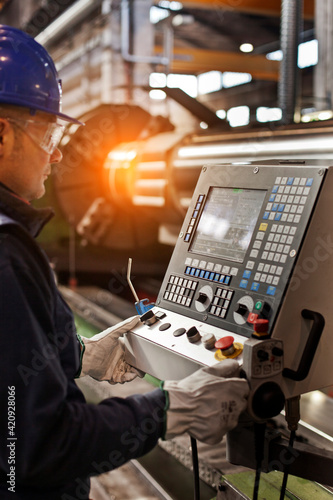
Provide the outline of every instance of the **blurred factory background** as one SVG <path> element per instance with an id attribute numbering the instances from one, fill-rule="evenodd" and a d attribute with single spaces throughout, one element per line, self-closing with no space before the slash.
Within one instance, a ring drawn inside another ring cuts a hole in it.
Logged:
<path id="1" fill-rule="evenodd" d="M 54 171 L 47 197 L 41 203 L 55 206 L 57 216 L 40 240 L 61 276 L 83 277 L 86 272 L 102 276 L 116 271 L 121 274 L 129 256 L 134 258 L 134 273 L 159 276 L 163 274 L 198 177 L 201 166 L 206 162 L 270 158 L 280 156 L 332 157 L 331 131 L 333 71 L 331 54 L 333 6 L 331 0 L 190 0 L 181 2 L 162 0 L 1 0 L 0 22 L 24 29 L 46 47 L 54 59 L 63 83 L 63 110 L 87 122 L 85 128 L 68 127 L 62 142 L 63 162 Z"/>
<path id="2" fill-rule="evenodd" d="M 127 260 L 133 258 L 133 282 L 139 294 L 154 300 L 165 272 L 203 164 L 279 158 L 293 160 L 319 158 L 333 160 L 333 0 L 66 0 L 0 0 L 0 22 L 23 29 L 46 47 L 55 61 L 63 86 L 63 111 L 85 122 L 85 127 L 68 126 L 60 146 L 64 157 L 48 180 L 47 195 L 35 205 L 54 207 L 56 215 L 39 239 L 55 268 L 63 293 L 75 311 L 80 325 L 87 319 L 97 330 L 135 313 L 132 296 L 126 280 Z M 116 494 L 106 479 L 95 485 L 94 499 L 124 498 L 190 498 L 187 475 L 178 476 L 172 456 L 189 469 L 188 445 L 180 441 L 168 443 L 151 459 L 174 474 L 173 488 L 178 480 L 181 493 L 164 487 L 161 476 L 156 484 L 149 475 L 150 493 L 137 491 L 135 496 L 127 497 L 125 492 Z M 224 462 L 224 448 L 203 448 L 201 458 L 201 475 L 207 487 L 201 498 L 212 499 L 221 469 L 228 474 L 229 466 Z M 319 401 L 318 394 L 305 401 L 303 411 L 311 423 L 332 436 L 331 424 L 324 420 L 325 413 L 330 414 L 332 400 L 323 399 L 323 409 L 316 413 L 312 409 Z M 110 388 L 84 387 L 94 401 L 110 394 Z M 303 498 L 331 499 L 331 492 L 314 490 L 308 486 Z M 81 284 L 80 298 L 64 285 Z M 147 381 L 142 381 L 143 386 L 133 384 L 132 390 L 147 390 Z M 124 492 L 135 478 L 126 476 Z M 304 439 L 311 441 L 310 431 L 306 430 Z M 142 471 L 143 464 L 135 463 L 136 471 Z"/>

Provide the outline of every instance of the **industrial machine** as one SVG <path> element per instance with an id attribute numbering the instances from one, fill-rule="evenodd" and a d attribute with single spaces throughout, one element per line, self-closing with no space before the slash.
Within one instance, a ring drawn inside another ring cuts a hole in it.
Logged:
<path id="1" fill-rule="evenodd" d="M 144 371 L 161 379 L 180 379 L 201 367 L 231 358 L 238 359 L 251 388 L 246 422 L 228 436 L 230 461 L 259 469 L 266 463 L 266 470 L 272 470 L 275 445 L 271 436 L 269 446 L 263 445 L 268 436 L 262 433 L 260 447 L 267 450 L 257 455 L 243 431 L 254 425 L 256 437 L 262 423 L 278 414 L 286 407 L 289 428 L 293 431 L 297 428 L 299 395 L 333 384 L 331 331 L 333 318 L 331 303 L 333 276 L 331 236 L 333 232 L 332 206 L 333 168 L 328 161 L 276 160 L 272 161 L 208 164 L 203 167 L 154 307 L 141 315 L 141 325 L 126 335 L 127 360 Z M 302 476 L 332 484 L 328 471 L 332 466 L 332 456 L 328 456 L 309 472 L 301 465 L 309 459 L 308 450 L 299 451 L 296 465 L 281 466 L 281 470 L 294 470 Z"/>

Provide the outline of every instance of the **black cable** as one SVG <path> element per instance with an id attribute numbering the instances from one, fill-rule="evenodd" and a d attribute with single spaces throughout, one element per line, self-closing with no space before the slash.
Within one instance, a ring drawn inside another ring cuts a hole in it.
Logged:
<path id="1" fill-rule="evenodd" d="M 260 478 L 262 467 L 262 463 L 264 455 L 264 443 L 265 435 L 266 423 L 255 423 L 254 426 L 255 448 L 256 467 L 256 471 L 254 485 L 253 496 L 253 500 L 258 500 Z"/>
<path id="2" fill-rule="evenodd" d="M 283 482 L 282 483 L 280 495 L 280 500 L 283 500 L 285 496 L 287 482 L 288 478 L 289 470 L 289 463 L 287 463 L 284 468 Z M 292 430 L 290 433 L 288 448 L 288 450 L 291 450 L 293 448 L 293 444 L 295 439 L 295 430 Z"/>
<path id="3" fill-rule="evenodd" d="M 191 437 L 190 440 L 191 440 L 192 462 L 193 466 L 194 488 L 194 500 L 200 500 L 200 489 L 199 480 L 200 482 L 199 473 L 198 453 L 197 450 L 197 443 L 195 438 Z"/>

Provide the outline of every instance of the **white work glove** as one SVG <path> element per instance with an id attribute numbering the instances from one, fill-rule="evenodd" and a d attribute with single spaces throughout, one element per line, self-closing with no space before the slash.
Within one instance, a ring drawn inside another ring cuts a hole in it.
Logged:
<path id="1" fill-rule="evenodd" d="M 138 376 L 143 377 L 144 373 L 128 364 L 125 360 L 124 355 L 124 348 L 122 336 L 128 331 L 134 328 L 140 320 L 139 316 L 134 316 L 105 330 L 91 338 L 80 337 L 84 344 L 84 351 L 82 359 L 82 367 L 80 376 L 88 375 L 97 380 L 102 381 L 107 381 L 111 384 L 122 383 L 130 381 Z"/>
<path id="2" fill-rule="evenodd" d="M 229 359 L 210 367 L 205 367 L 180 381 L 164 381 L 163 390 L 168 392 L 169 406 L 166 413 L 166 429 L 165 440 L 187 432 L 193 437 L 208 444 L 216 444 L 221 441 L 225 433 L 236 427 L 240 413 L 247 408 L 247 397 L 249 393 L 249 387 L 246 380 L 239 378 L 240 369 L 237 361 Z"/>

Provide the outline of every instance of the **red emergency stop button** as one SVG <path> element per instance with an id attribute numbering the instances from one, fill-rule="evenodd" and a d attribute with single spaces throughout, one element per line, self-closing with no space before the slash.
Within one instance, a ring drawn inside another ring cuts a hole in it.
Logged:
<path id="1" fill-rule="evenodd" d="M 215 348 L 216 348 L 221 350 L 223 355 L 229 355 L 233 353 L 234 351 L 234 337 L 231 336 L 227 336 L 220 339 L 215 342 Z"/>

